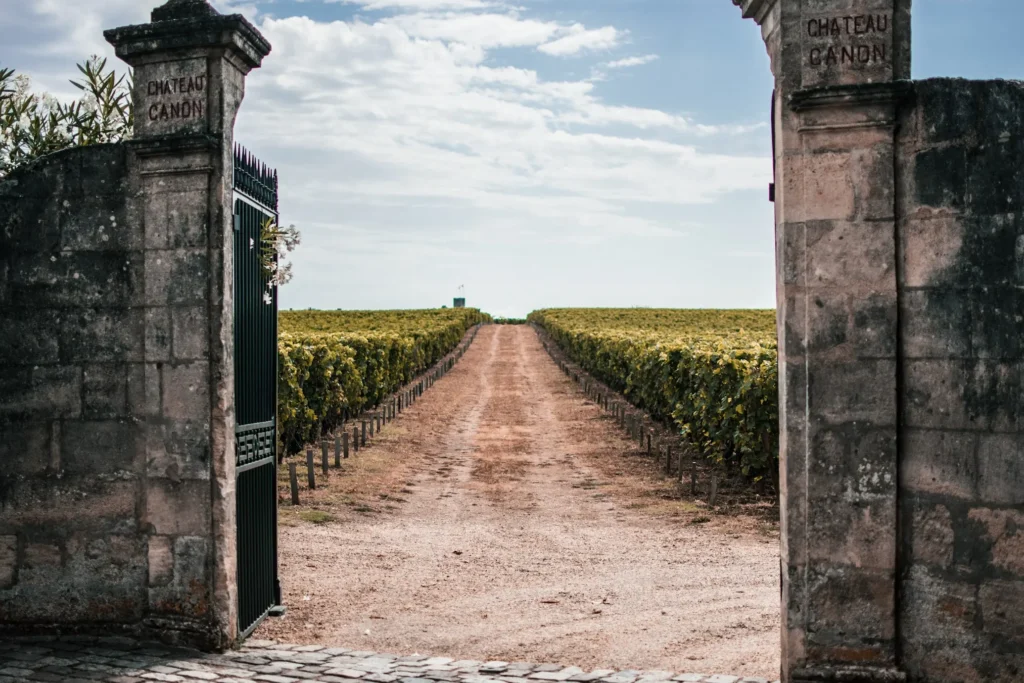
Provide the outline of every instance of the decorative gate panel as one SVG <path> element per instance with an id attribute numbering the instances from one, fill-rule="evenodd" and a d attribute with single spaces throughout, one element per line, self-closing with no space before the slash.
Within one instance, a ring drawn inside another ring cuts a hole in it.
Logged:
<path id="1" fill-rule="evenodd" d="M 277 287 L 271 283 L 261 258 L 261 233 L 267 222 L 278 223 L 277 175 L 242 148 L 236 147 L 234 155 L 234 333 L 236 432 L 236 485 L 239 621 L 239 631 L 244 638 L 281 602 L 277 571 L 276 408 L 277 362 Z"/>

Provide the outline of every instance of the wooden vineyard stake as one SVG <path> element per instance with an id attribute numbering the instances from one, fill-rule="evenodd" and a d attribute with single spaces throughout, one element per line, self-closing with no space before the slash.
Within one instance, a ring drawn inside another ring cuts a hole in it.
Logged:
<path id="1" fill-rule="evenodd" d="M 365 447 L 367 438 L 367 429 L 368 429 L 366 419 L 361 421 L 362 430 L 361 441 L 360 445 Z"/>
<path id="2" fill-rule="evenodd" d="M 649 457 L 652 453 L 652 437 L 650 433 L 648 433 L 646 438 L 647 444 L 647 454 Z"/>
<path id="3" fill-rule="evenodd" d="M 328 444 L 325 440 L 322 444 L 322 451 L 321 464 L 322 472 L 325 478 L 328 476 L 329 470 Z"/>
<path id="4" fill-rule="evenodd" d="M 345 459 L 349 459 L 349 445 L 348 434 L 346 430 L 341 436 L 343 457 Z"/>
<path id="5" fill-rule="evenodd" d="M 696 457 L 691 457 L 691 466 L 690 481 L 691 495 L 695 497 L 697 492 L 696 476 L 697 466 L 697 462 Z"/>
<path id="6" fill-rule="evenodd" d="M 718 477 L 717 473 L 713 473 L 711 479 L 709 497 L 709 506 L 714 507 L 717 499 Z"/>
<path id="7" fill-rule="evenodd" d="M 297 477 L 297 467 L 295 462 L 289 462 L 289 475 L 292 505 L 299 506 L 300 504 Z"/>
<path id="8" fill-rule="evenodd" d="M 341 449 L 342 435 L 336 434 L 334 441 L 334 453 L 335 467 L 340 467 L 341 463 Z M 342 434 L 346 434 L 343 431 Z"/>
<path id="9" fill-rule="evenodd" d="M 308 486 L 310 490 L 315 490 L 316 486 L 315 477 L 315 472 L 314 457 L 312 448 L 307 447 L 306 454 L 307 472 Z"/>

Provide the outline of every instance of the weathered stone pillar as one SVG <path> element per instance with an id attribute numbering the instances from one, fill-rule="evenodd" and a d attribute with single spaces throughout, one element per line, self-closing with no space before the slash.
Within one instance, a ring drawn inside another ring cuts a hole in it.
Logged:
<path id="1" fill-rule="evenodd" d="M 243 97 L 245 76 L 269 53 L 270 45 L 241 15 L 221 16 L 204 0 L 171 0 L 152 12 L 152 23 L 109 30 L 104 34 L 121 58 L 134 68 L 135 131 L 132 148 L 140 177 L 139 210 L 144 224 L 145 400 L 144 479 L 139 503 L 142 527 L 148 537 L 148 620 L 163 627 L 195 632 L 212 648 L 227 646 L 237 637 L 233 375 L 232 274 L 232 149 L 234 120 Z"/>
<path id="2" fill-rule="evenodd" d="M 775 120 L 777 284 L 780 383 L 783 653 L 782 672 L 784 681 L 898 681 L 904 678 L 897 667 L 897 571 L 898 327 L 895 151 L 896 106 L 900 95 L 899 80 L 910 78 L 909 0 L 733 0 L 762 27 L 776 81 Z"/>

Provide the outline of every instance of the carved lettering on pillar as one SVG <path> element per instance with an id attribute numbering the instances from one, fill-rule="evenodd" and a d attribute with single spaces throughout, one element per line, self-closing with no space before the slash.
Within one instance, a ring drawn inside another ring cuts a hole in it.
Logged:
<path id="1" fill-rule="evenodd" d="M 147 116 L 151 122 L 179 119 L 204 118 L 205 114 L 205 97 L 206 75 L 198 75 L 174 79 L 152 80 L 148 82 L 146 95 L 150 104 L 147 110 Z"/>
<path id="2" fill-rule="evenodd" d="M 205 60 L 184 60 L 143 66 L 137 69 L 136 76 L 137 120 L 145 134 L 156 135 L 202 132 L 207 129 L 210 85 Z"/>
<path id="3" fill-rule="evenodd" d="M 803 63 L 803 87 L 859 83 L 880 82 L 893 80 L 893 19 L 891 11 L 874 11 L 862 13 L 851 12 L 832 15 L 814 15 L 805 17 L 802 27 L 804 48 Z"/>

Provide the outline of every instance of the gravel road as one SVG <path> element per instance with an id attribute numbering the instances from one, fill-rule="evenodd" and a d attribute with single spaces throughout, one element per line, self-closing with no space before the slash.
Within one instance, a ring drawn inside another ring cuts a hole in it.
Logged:
<path id="1" fill-rule="evenodd" d="M 350 511 L 331 524 L 298 523 L 281 529 L 281 574 L 288 616 L 267 621 L 253 636 L 295 643 L 324 643 L 397 654 L 419 653 L 480 660 L 551 662 L 597 668 L 697 671 L 776 678 L 779 670 L 779 566 L 777 534 L 750 520 L 695 525 L 693 512 L 672 516 L 631 492 L 632 470 L 609 470 L 633 448 L 598 407 L 584 400 L 546 354 L 533 331 L 524 325 L 485 327 L 459 364 L 395 421 L 365 453 L 392 459 L 401 492 L 396 504 L 368 515 Z"/>

